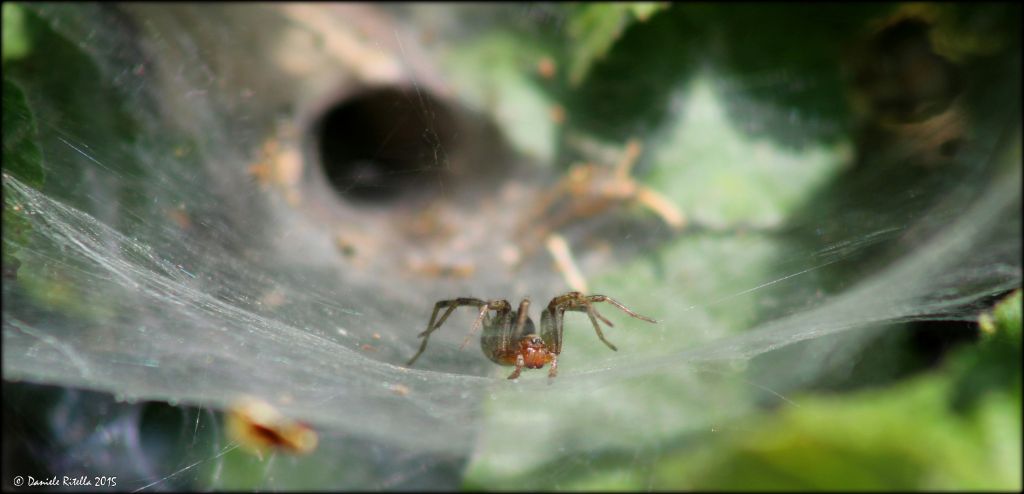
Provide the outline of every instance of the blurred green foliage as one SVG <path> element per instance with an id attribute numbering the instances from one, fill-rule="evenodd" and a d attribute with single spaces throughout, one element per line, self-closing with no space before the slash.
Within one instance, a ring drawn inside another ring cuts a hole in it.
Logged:
<path id="1" fill-rule="evenodd" d="M 722 437 L 709 441 L 701 451 L 667 456 L 657 467 L 654 482 L 655 489 L 769 490 L 1012 490 L 1020 488 L 1020 403 L 1003 394 L 986 399 L 972 416 L 962 417 L 948 410 L 948 381 L 941 376 L 928 376 L 878 391 L 866 391 L 838 397 L 797 399 L 801 405 L 774 416 L 752 418 L 746 425 L 751 431 L 722 433 Z"/>
<path id="2" fill-rule="evenodd" d="M 59 200 L 69 200 L 84 205 L 116 201 L 120 208 L 139 211 L 150 199 L 137 190 L 131 180 L 140 165 L 136 159 L 113 159 L 135 145 L 136 124 L 123 109 L 126 97 L 106 81 L 93 55 L 69 39 L 35 11 L 35 6 L 5 3 L 3 7 L 5 43 L 3 93 L 3 172 Z M 10 300 L 20 303 L 33 302 L 63 310 L 66 315 L 100 320 L 115 316 L 114 304 L 100 290 L 85 290 L 69 278 L 66 265 L 43 261 L 48 255 L 36 256 L 30 261 L 19 249 L 32 242 L 31 225 L 26 217 L 28 205 L 16 204 L 5 194 L 3 239 L 4 275 L 17 281 L 10 284 Z M 122 174 L 98 175 L 89 172 L 94 164 Z M 7 54 L 9 36 L 16 47 L 26 47 L 12 54 Z M 121 194 L 98 193 L 100 183 Z M 90 148 L 86 142 L 107 144 L 101 148 Z M 50 131 L 54 121 L 61 123 L 59 132 Z M 124 221 L 130 215 L 119 215 L 117 219 Z M 66 259 L 68 264 L 82 259 Z M 108 212 L 117 208 L 103 207 Z"/>
<path id="3" fill-rule="evenodd" d="M 965 348 L 952 355 L 943 369 L 883 389 L 859 392 L 839 396 L 798 398 L 799 407 L 755 418 L 746 424 L 748 431 L 723 433 L 699 452 L 686 451 L 669 456 L 656 467 L 655 489 L 794 490 L 1021 490 L 1021 291 L 1017 291 L 981 318 L 990 322 L 988 336 L 977 347 Z M 965 392 L 969 393 L 969 408 L 964 408 Z"/>
<path id="4" fill-rule="evenodd" d="M 30 38 L 26 36 L 24 24 L 24 12 L 22 8 L 19 4 L 12 2 L 4 2 L 2 8 L 2 57 L 2 61 L 6 62 L 10 59 L 16 59 L 21 58 L 28 54 L 31 49 Z"/>
<path id="5" fill-rule="evenodd" d="M 574 12 L 570 15 L 567 29 L 570 38 L 572 54 L 569 70 L 569 83 L 575 86 L 582 82 L 593 64 L 604 56 L 631 23 L 645 21 L 658 11 L 668 7 L 668 3 L 640 2 L 606 3 L 583 4 L 574 6 Z"/>
<path id="6" fill-rule="evenodd" d="M 525 39 L 501 30 L 493 30 L 474 41 L 450 51 L 441 61 L 461 101 L 468 106 L 491 116 L 504 131 L 512 146 L 525 155 L 545 163 L 552 161 L 556 147 L 557 126 L 548 116 L 553 100 L 536 82 L 532 75 L 538 62 L 551 51 L 535 39 Z M 487 70 L 479 70 L 486 65 Z"/>
<path id="7" fill-rule="evenodd" d="M 656 467 L 655 489 L 890 490 L 1019 490 L 1021 486 L 1021 387 L 1020 356 L 1021 299 L 1019 290 L 996 307 L 992 335 L 976 347 L 960 349 L 942 369 L 886 388 L 837 396 L 796 398 L 800 406 L 755 418 L 746 424 L 748 431 L 723 433 L 699 452 L 684 451 L 668 457 Z M 971 390 L 971 408 L 959 411 L 963 390 Z"/>
<path id="8" fill-rule="evenodd" d="M 82 181 L 89 167 L 79 166 L 77 159 L 95 161 L 129 175 L 136 171 L 137 160 L 115 160 L 118 151 L 131 148 L 135 141 L 138 125 L 124 110 L 126 99 L 102 72 L 95 58 L 84 46 L 71 41 L 31 7 L 16 5 L 19 44 L 31 47 L 31 51 L 16 57 L 4 57 L 4 78 L 17 84 L 23 94 L 23 103 L 9 115 L 6 108 L 7 90 L 5 85 L 5 107 L 4 124 L 6 129 L 8 121 L 25 122 L 26 108 L 30 110 L 33 120 L 32 127 L 45 128 L 55 121 L 61 124 L 61 133 L 46 132 L 38 144 L 47 160 L 43 167 L 47 172 L 46 191 L 61 196 L 80 194 L 87 196 L 89 191 L 83 190 Z M 83 142 L 107 142 L 105 155 L 93 148 L 83 155 Z M 10 4 L 4 3 L 5 28 L 4 37 L 8 36 L 7 21 Z M 75 160 L 54 158 L 63 155 L 71 155 Z M 8 136 L 5 132 L 5 152 Z M 9 166 L 5 158 L 4 168 Z"/>
<path id="9" fill-rule="evenodd" d="M 588 71 L 586 77 L 560 92 L 573 123 L 582 130 L 614 141 L 658 131 L 665 118 L 671 119 L 671 97 L 701 71 L 716 70 L 716 84 L 728 91 L 729 115 L 749 128 L 752 134 L 768 135 L 790 146 L 820 143 L 830 144 L 846 138 L 848 113 L 839 62 L 845 42 L 861 34 L 868 20 L 893 10 L 893 4 L 819 5 L 810 9 L 800 5 L 738 4 L 675 4 L 654 14 L 645 22 L 628 23 Z M 565 63 L 573 67 L 578 48 L 564 51 Z"/>
<path id="10" fill-rule="evenodd" d="M 45 180 L 42 165 L 42 155 L 38 141 L 38 133 L 35 120 L 20 87 L 9 79 L 3 79 L 3 169 L 26 184 L 36 188 L 41 188 Z"/>
<path id="11" fill-rule="evenodd" d="M 1021 344 L 1021 290 L 1017 291 L 995 306 L 993 310 L 980 316 L 979 323 L 982 333 L 982 340 L 976 352 L 965 354 L 953 363 L 957 376 L 952 401 L 954 408 L 960 411 L 969 411 L 990 394 L 998 394 L 1007 390 L 1015 392 L 1019 404 L 1022 385 L 1020 363 L 1022 349 Z"/>
<path id="12" fill-rule="evenodd" d="M 8 174 L 35 188 L 41 188 L 44 182 L 44 174 L 42 166 L 42 153 L 39 145 L 36 121 L 21 88 L 14 82 L 4 77 L 2 93 L 3 110 L 2 123 L 2 160 L 5 179 Z M 4 236 L 2 255 L 3 278 L 15 278 L 21 264 L 16 255 L 20 246 L 24 244 L 31 229 L 22 206 L 11 201 L 5 196 L 2 219 Z M 6 67 L 8 61 L 24 57 L 30 52 L 31 45 L 24 29 L 24 12 L 17 3 L 4 3 L 2 7 L 3 36 L 2 59 Z"/>
<path id="13" fill-rule="evenodd" d="M 3 115 L 2 119 L 3 131 L 3 170 L 30 186 L 40 188 L 45 180 L 42 165 L 42 154 L 39 144 L 36 120 L 21 87 L 13 81 L 5 77 L 3 81 Z M 20 5 L 13 3 L 4 3 L 2 9 L 3 38 L 2 57 L 5 69 L 8 61 L 25 57 L 31 51 L 31 42 L 25 28 L 25 13 Z"/>

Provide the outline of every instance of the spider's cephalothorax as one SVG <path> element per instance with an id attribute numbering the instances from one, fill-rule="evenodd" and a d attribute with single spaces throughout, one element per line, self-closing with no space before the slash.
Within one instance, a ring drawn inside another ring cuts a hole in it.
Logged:
<path id="1" fill-rule="evenodd" d="M 438 329 L 457 307 L 469 305 L 479 308 L 479 314 L 461 347 L 466 345 L 477 331 L 482 327 L 481 346 L 484 353 L 489 359 L 501 365 L 516 366 L 508 379 L 518 378 L 523 368 L 541 368 L 550 363 L 549 378 L 557 375 L 557 359 L 562 347 L 563 327 L 563 316 L 566 311 L 586 312 L 590 318 L 598 338 L 613 350 L 618 349 L 605 339 L 598 322 L 599 319 L 612 328 L 612 323 L 598 312 L 592 303 L 609 302 L 632 317 L 653 323 L 657 321 L 633 312 L 622 304 L 604 295 L 584 295 L 579 292 L 570 292 L 552 299 L 542 313 L 540 336 L 536 332 L 535 326 L 528 314 L 529 300 L 524 298 L 517 311 L 505 300 L 486 301 L 474 298 L 460 298 L 440 301 L 436 303 L 426 330 L 419 334 L 423 341 L 418 351 L 410 360 L 407 365 L 411 366 L 424 351 L 430 334 Z M 442 307 L 447 309 L 438 321 L 437 316 Z"/>

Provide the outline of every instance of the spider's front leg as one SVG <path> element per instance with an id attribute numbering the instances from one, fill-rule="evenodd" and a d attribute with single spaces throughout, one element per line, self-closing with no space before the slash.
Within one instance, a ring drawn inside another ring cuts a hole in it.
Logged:
<path id="1" fill-rule="evenodd" d="M 509 375 L 507 379 L 512 380 L 517 379 L 520 375 L 525 365 L 525 358 L 520 353 L 516 358 L 514 371 Z M 548 377 L 553 380 L 557 375 L 557 354 L 551 354 L 550 368 Z"/>
<path id="2" fill-rule="evenodd" d="M 515 363 L 515 368 L 513 372 L 509 375 L 507 379 L 512 380 L 517 379 L 520 375 L 525 364 L 525 358 L 521 355 L 517 355 Z"/>
<path id="3" fill-rule="evenodd" d="M 555 355 L 560 353 L 563 334 L 563 327 L 564 311 L 586 312 L 599 339 L 611 349 L 617 352 L 617 348 L 606 339 L 600 327 L 598 320 L 605 322 L 609 327 L 613 327 L 613 323 L 599 313 L 593 303 L 600 302 L 607 302 L 615 306 L 632 317 L 653 323 L 658 321 L 634 312 L 621 303 L 609 297 L 602 295 L 596 295 L 586 296 L 579 292 L 570 292 L 561 296 L 555 297 L 549 304 L 542 316 L 542 327 L 546 333 L 545 339 L 551 338 Z"/>
<path id="4" fill-rule="evenodd" d="M 588 303 L 598 302 L 607 302 L 615 306 L 632 317 L 652 323 L 657 323 L 658 321 L 654 319 L 641 315 L 631 310 L 621 303 L 609 297 L 602 295 L 593 295 L 586 297 Z M 603 320 L 610 325 L 612 324 L 602 317 Z"/>
<path id="5" fill-rule="evenodd" d="M 598 338 L 612 350 L 617 351 L 616 346 L 606 339 L 598 323 L 598 319 L 613 327 L 612 323 L 597 312 L 589 302 L 586 296 L 579 292 L 570 292 L 563 295 L 553 298 L 542 314 L 542 334 L 545 340 L 549 341 L 554 355 L 560 354 L 564 331 L 564 312 L 570 311 L 586 312 L 592 323 Z"/>

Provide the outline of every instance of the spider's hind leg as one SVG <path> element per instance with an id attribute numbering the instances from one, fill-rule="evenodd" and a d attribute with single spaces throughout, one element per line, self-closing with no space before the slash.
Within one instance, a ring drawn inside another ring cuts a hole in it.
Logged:
<path id="1" fill-rule="evenodd" d="M 472 338 L 483 325 L 488 312 L 491 310 L 496 310 L 498 319 L 505 321 L 510 313 L 511 309 L 511 305 L 505 300 L 492 300 L 485 303 L 481 308 L 478 316 L 460 347 L 461 350 L 470 342 Z"/>
<path id="2" fill-rule="evenodd" d="M 589 318 L 599 339 L 613 351 L 617 351 L 617 347 L 607 340 L 600 327 L 598 320 L 605 322 L 610 327 L 614 327 L 613 323 L 599 313 L 591 302 L 594 297 L 604 297 L 602 296 L 594 296 L 588 297 L 579 292 L 570 292 L 564 295 L 554 298 L 549 305 L 548 310 L 553 315 L 553 321 L 560 349 L 563 330 L 564 312 L 585 312 Z"/>
<path id="3" fill-rule="evenodd" d="M 474 298 L 456 298 L 458 299 L 443 300 L 436 303 L 429 322 L 427 328 L 417 336 L 423 339 L 420 347 L 416 354 L 407 362 L 406 366 L 411 366 L 425 350 L 430 334 L 440 328 L 455 309 L 461 306 L 482 306 L 486 308 L 488 304 L 482 300 Z M 435 323 L 438 312 L 443 308 L 448 308 L 440 319 Z"/>
<path id="4" fill-rule="evenodd" d="M 594 304 L 598 302 L 608 302 L 626 313 L 632 317 L 653 323 L 657 321 L 634 312 L 619 302 L 609 297 L 602 295 L 593 295 L 587 296 L 577 292 L 570 292 L 564 295 L 553 298 L 546 311 L 551 315 L 549 324 L 552 324 L 556 337 L 557 347 L 560 352 L 562 336 L 563 312 L 569 311 L 580 312 L 586 312 L 592 324 L 599 339 L 611 349 L 617 351 L 616 346 L 606 339 L 600 326 L 599 320 L 604 322 L 610 327 L 614 327 L 613 323 L 598 312 Z"/>

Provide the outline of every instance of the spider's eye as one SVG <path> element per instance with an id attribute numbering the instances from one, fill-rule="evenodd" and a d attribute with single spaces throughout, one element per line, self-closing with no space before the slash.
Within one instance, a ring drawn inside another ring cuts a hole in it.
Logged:
<path id="1" fill-rule="evenodd" d="M 539 345 L 543 342 L 541 338 L 537 337 L 533 337 L 531 340 L 531 343 L 535 345 Z"/>

